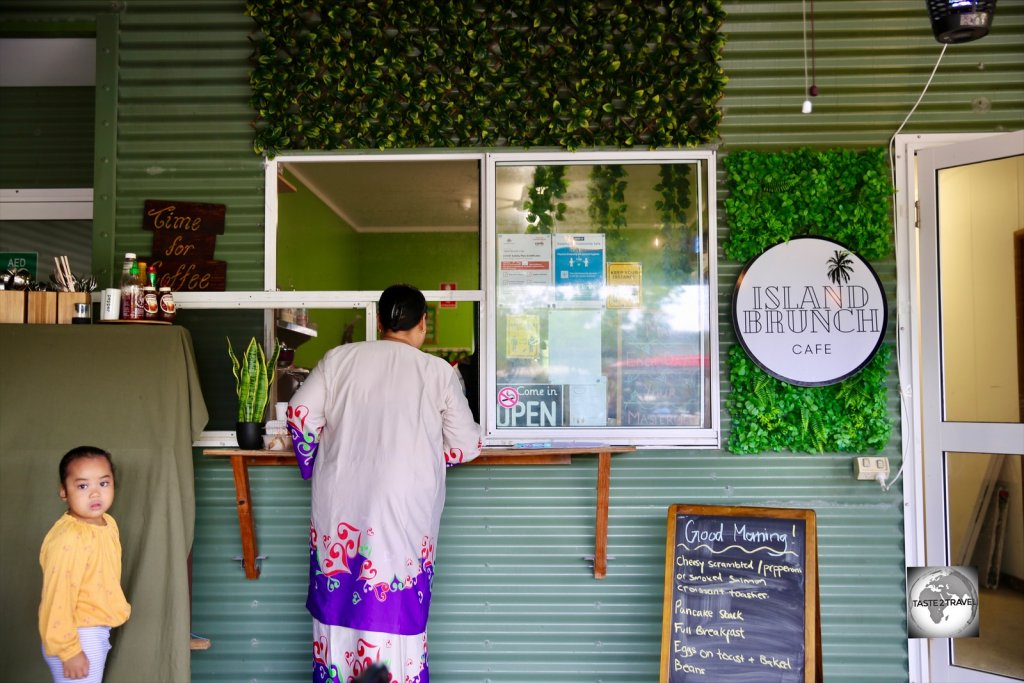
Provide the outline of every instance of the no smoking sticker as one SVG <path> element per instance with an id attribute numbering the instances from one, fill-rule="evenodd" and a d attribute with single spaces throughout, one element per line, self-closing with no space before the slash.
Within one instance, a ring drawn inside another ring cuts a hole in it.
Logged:
<path id="1" fill-rule="evenodd" d="M 500 406 L 506 408 L 511 408 L 518 404 L 519 400 L 519 392 L 513 387 L 504 387 L 499 390 L 497 397 L 497 401 Z"/>

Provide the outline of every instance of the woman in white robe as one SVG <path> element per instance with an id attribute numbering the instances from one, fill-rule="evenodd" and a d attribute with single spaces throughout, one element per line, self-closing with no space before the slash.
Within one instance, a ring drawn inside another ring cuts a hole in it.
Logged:
<path id="1" fill-rule="evenodd" d="M 480 431 L 472 416 L 456 370 L 444 360 L 419 351 L 426 334 L 426 306 L 421 291 L 406 285 L 394 285 L 383 292 L 377 306 L 382 339 L 339 346 L 327 353 L 291 399 L 288 410 L 289 428 L 303 478 L 312 478 L 309 587 L 306 605 L 313 617 L 313 680 L 349 683 L 374 664 L 385 664 L 395 683 L 428 683 L 426 632 L 438 530 L 445 497 L 445 467 L 474 459 L 480 451 Z"/>

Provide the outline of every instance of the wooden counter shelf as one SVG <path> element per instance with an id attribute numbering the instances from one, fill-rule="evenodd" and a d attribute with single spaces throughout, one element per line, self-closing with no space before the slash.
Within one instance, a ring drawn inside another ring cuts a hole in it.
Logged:
<path id="1" fill-rule="evenodd" d="M 607 572 L 607 540 L 610 491 L 611 455 L 636 451 L 634 446 L 582 446 L 577 447 L 525 448 L 503 447 L 486 447 L 478 458 L 458 467 L 473 466 L 494 466 L 563 465 L 570 464 L 573 456 L 598 456 L 596 494 L 595 549 L 593 560 L 594 579 L 604 579 Z M 260 572 L 248 470 L 249 466 L 295 466 L 297 462 L 294 455 L 289 451 L 250 450 L 215 448 L 202 450 L 204 455 L 230 458 L 234 479 L 242 548 L 242 564 L 247 579 L 259 579 Z"/>

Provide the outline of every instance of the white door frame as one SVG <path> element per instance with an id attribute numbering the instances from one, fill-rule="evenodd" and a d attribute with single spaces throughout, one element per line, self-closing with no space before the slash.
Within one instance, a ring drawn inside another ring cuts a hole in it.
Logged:
<path id="1" fill-rule="evenodd" d="M 895 206 L 898 318 L 898 357 L 901 397 L 901 428 L 903 448 L 905 552 L 907 566 L 930 564 L 927 558 L 932 557 L 932 564 L 946 564 L 945 560 L 936 560 L 936 551 L 929 552 L 925 530 L 925 475 L 922 439 L 922 387 L 934 386 L 938 378 L 927 378 L 922 376 L 922 358 L 919 352 L 923 332 L 920 313 L 921 291 L 921 263 L 918 252 L 918 192 L 916 155 L 919 150 L 976 140 L 999 133 L 975 134 L 898 135 L 894 139 L 892 162 L 896 192 Z M 910 682 L 923 683 L 932 680 L 932 664 L 927 640 L 913 639 L 908 641 Z M 989 680 L 1010 680 L 993 675 Z"/>

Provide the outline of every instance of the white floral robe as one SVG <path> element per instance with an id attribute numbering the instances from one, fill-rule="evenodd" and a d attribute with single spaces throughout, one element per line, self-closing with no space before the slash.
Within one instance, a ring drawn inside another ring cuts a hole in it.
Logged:
<path id="1" fill-rule="evenodd" d="M 347 683 L 374 664 L 386 664 L 395 683 L 428 683 L 426 634 L 436 542 L 445 495 L 445 467 L 474 459 L 480 452 L 480 431 L 472 416 L 455 369 L 446 362 L 401 342 L 382 340 L 343 345 L 328 352 L 289 402 L 289 426 L 302 477 L 312 479 L 308 608 L 314 619 L 313 680 Z"/>

